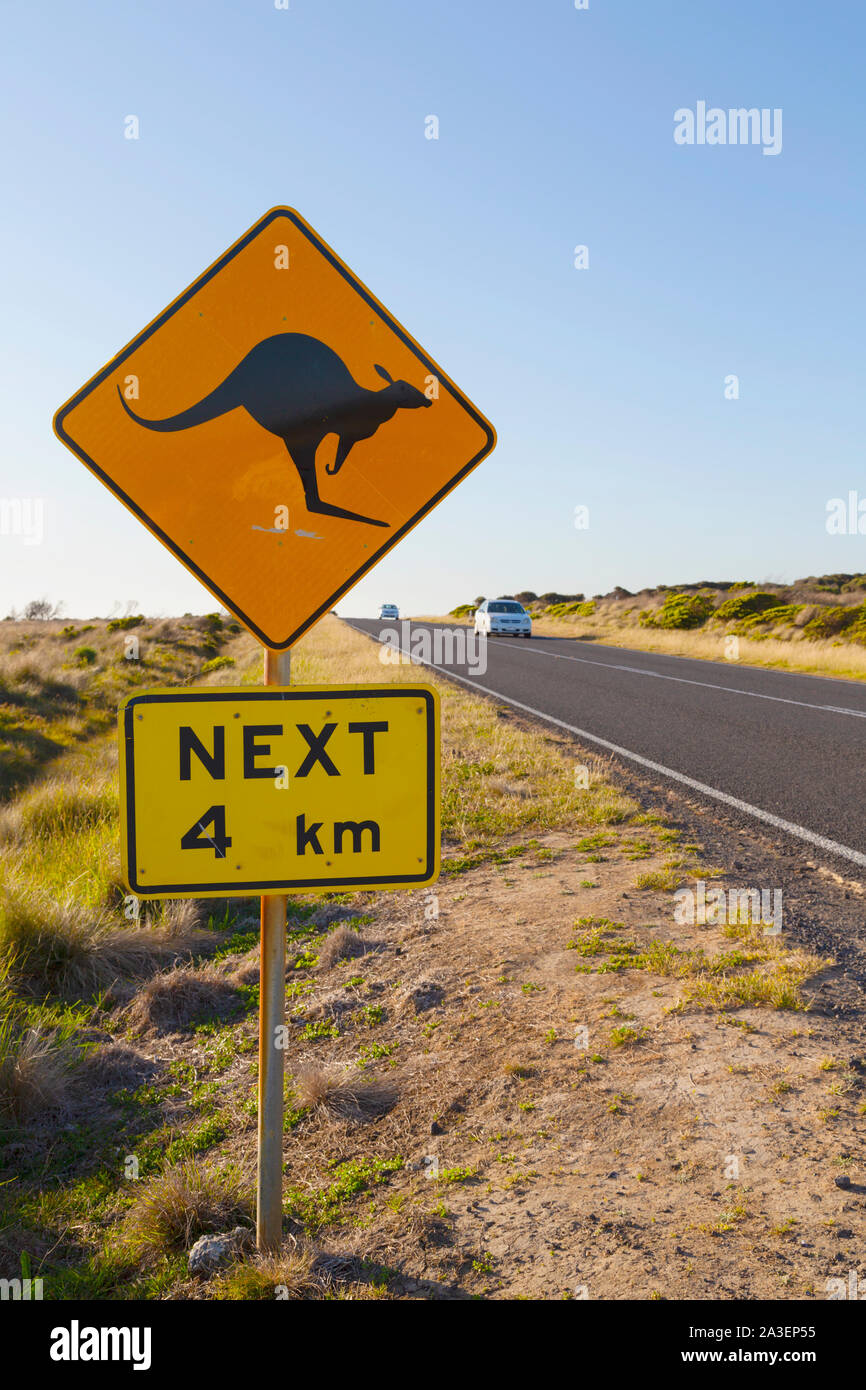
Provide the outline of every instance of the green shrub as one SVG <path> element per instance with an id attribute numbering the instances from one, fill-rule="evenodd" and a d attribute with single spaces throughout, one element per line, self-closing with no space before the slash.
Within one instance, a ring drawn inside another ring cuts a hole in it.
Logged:
<path id="1" fill-rule="evenodd" d="M 643 610 L 639 616 L 640 625 L 658 627 L 666 629 L 692 629 L 700 626 L 713 614 L 713 606 L 710 599 L 702 595 L 693 595 L 682 593 L 671 593 L 666 596 L 661 608 L 654 613 L 650 610 Z"/>
<path id="2" fill-rule="evenodd" d="M 97 659 L 97 653 L 94 648 L 87 646 L 81 646 L 74 651 L 74 658 L 80 666 L 86 666 L 93 665 Z"/>
<path id="3" fill-rule="evenodd" d="M 779 606 L 779 596 L 760 591 L 750 594 L 737 596 L 724 601 L 715 611 L 715 618 L 723 621 L 743 619 Z"/>
<path id="4" fill-rule="evenodd" d="M 225 656 L 218 656 L 209 660 L 202 666 L 201 671 L 202 675 L 212 672 L 225 667 L 230 667 L 235 665 L 235 659 Z"/>
<path id="5" fill-rule="evenodd" d="M 743 620 L 742 627 L 746 629 L 766 624 L 774 626 L 780 626 L 790 624 L 806 605 L 793 603 L 770 608 L 753 614 Z"/>
<path id="6" fill-rule="evenodd" d="M 803 630 L 804 636 L 811 640 L 821 640 L 843 634 L 850 640 L 866 643 L 866 605 L 859 606 L 829 607 L 821 610 L 806 623 Z"/>
<path id="7" fill-rule="evenodd" d="M 145 620 L 142 614 L 128 616 L 124 618 L 114 619 L 108 622 L 107 629 L 109 633 L 117 631 L 125 630 L 139 626 Z"/>
<path id="8" fill-rule="evenodd" d="M 549 605 L 543 610 L 546 616 L 566 616 L 589 617 L 595 612 L 596 604 L 592 599 L 588 601 L 577 601 L 565 602 Z"/>

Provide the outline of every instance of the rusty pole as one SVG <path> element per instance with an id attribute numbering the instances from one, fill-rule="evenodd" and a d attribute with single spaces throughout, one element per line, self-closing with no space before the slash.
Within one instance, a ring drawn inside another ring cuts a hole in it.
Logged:
<path id="1" fill-rule="evenodd" d="M 282 1231 L 282 1155 L 284 1088 L 284 1051 L 280 1034 L 285 1022 L 285 968 L 287 899 L 285 895 L 268 895 L 261 898 L 259 1055 L 258 1102 L 257 1239 L 259 1251 L 275 1251 L 280 1247 Z M 290 652 L 264 648 L 264 686 L 287 686 L 290 682 Z"/>

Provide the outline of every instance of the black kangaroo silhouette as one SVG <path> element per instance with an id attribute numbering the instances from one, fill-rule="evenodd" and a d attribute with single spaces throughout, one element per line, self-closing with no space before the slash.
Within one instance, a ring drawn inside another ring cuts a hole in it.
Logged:
<path id="1" fill-rule="evenodd" d="M 241 407 L 260 425 L 282 439 L 300 477 L 308 511 L 387 528 L 390 523 L 370 518 L 323 501 L 319 495 L 316 473 L 316 455 L 319 444 L 330 432 L 339 435 L 334 463 L 325 470 L 336 476 L 356 443 L 371 436 L 399 410 L 429 407 L 432 402 L 424 393 L 404 380 L 394 380 L 385 368 L 377 364 L 374 369 L 388 384 L 375 391 L 359 386 L 338 354 L 319 339 L 300 333 L 282 333 L 259 341 L 219 385 L 201 400 L 180 413 L 164 419 L 146 419 L 134 413 L 117 386 L 123 409 L 138 424 L 153 431 L 174 432 L 202 424 Z"/>

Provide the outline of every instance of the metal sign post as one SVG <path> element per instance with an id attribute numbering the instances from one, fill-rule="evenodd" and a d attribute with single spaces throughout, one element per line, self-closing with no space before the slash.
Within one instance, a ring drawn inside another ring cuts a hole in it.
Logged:
<path id="1" fill-rule="evenodd" d="M 283 895 L 262 895 L 261 901 L 258 1121 L 257 1212 L 257 1247 L 262 1252 L 274 1252 L 280 1247 L 282 1231 L 282 1156 L 284 1085 L 284 1051 L 280 1034 L 285 1022 L 285 969 L 287 897 Z M 287 686 L 290 682 L 290 650 L 276 651 L 264 648 L 264 686 Z"/>

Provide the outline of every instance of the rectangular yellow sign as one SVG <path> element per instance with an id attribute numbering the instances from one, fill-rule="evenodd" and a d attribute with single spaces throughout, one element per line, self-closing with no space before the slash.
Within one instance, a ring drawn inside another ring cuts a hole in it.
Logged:
<path id="1" fill-rule="evenodd" d="M 439 871 L 439 705 L 435 689 L 423 685 L 374 687 L 357 685 L 321 687 L 209 688 L 147 691 L 130 697 L 121 707 L 119 722 L 124 877 L 131 891 L 140 897 L 235 896 L 296 890 L 416 887 L 436 881 Z"/>

